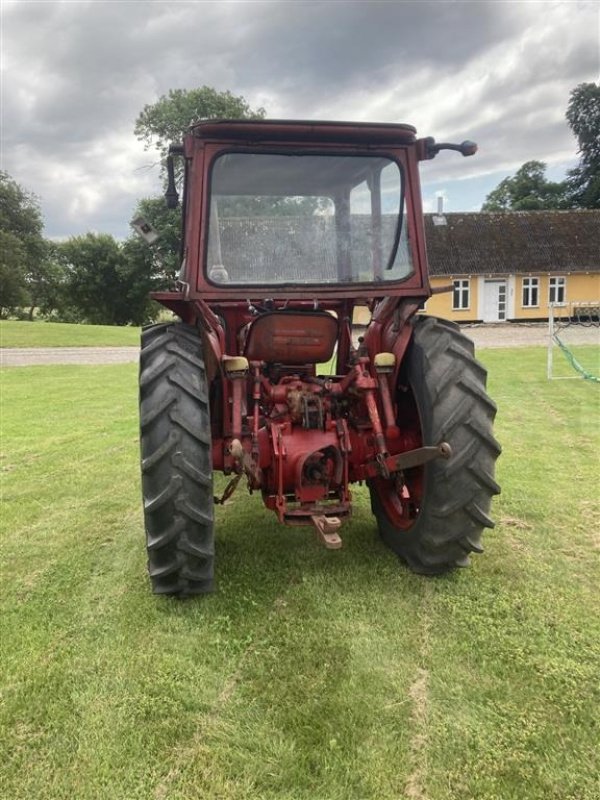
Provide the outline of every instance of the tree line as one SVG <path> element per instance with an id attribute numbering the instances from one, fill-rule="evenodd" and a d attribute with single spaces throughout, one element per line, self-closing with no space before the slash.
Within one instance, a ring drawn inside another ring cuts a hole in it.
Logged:
<path id="1" fill-rule="evenodd" d="M 149 292 L 171 286 L 179 269 L 180 216 L 178 210 L 168 210 L 162 196 L 139 200 L 135 216 L 143 216 L 159 233 L 158 243 L 151 247 L 133 234 L 123 242 L 108 234 L 87 233 L 58 243 L 44 238 L 42 213 L 37 198 L 22 187 L 5 172 L 0 172 L 0 316 L 16 316 L 26 319 L 37 317 L 62 321 L 120 325 L 129 324 L 139 325 L 154 320 L 161 308 L 149 298 Z M 482 211 L 509 211 L 572 208 L 600 208 L 600 84 L 584 83 L 572 90 L 566 114 L 570 126 L 578 142 L 579 164 L 569 172 L 563 182 L 552 182 L 545 178 L 546 164 L 538 161 L 527 161 L 514 175 L 503 180 L 486 198 Z M 191 122 L 204 118 L 265 118 L 264 108 L 252 109 L 244 98 L 204 86 L 193 90 L 173 90 L 153 104 L 146 105 L 136 120 L 134 132 L 147 149 L 156 149 L 164 163 L 169 142 L 179 141 Z M 166 178 L 163 165 L 162 180 Z"/>
<path id="2" fill-rule="evenodd" d="M 149 308 L 147 295 L 152 282 L 146 253 L 141 253 L 132 238 L 121 244 L 112 235 L 89 233 L 58 243 L 43 238 L 43 223 L 37 199 L 23 189 L 3 171 L 0 175 L 0 244 L 2 251 L 0 262 L 0 315 L 32 320 L 34 315 L 59 321 L 114 324 L 141 323 L 146 319 Z"/>

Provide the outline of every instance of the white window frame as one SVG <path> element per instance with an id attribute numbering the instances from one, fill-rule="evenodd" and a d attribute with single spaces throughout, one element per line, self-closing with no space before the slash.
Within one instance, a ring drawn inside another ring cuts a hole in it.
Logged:
<path id="1" fill-rule="evenodd" d="M 557 306 L 566 306 L 566 276 L 549 276 L 548 293 L 548 303 Z M 562 294 L 562 299 L 560 300 L 556 299 L 561 292 Z M 551 297 L 554 292 L 554 299 Z"/>
<path id="2" fill-rule="evenodd" d="M 452 308 L 453 311 L 463 311 L 470 310 L 471 289 L 470 288 L 470 279 L 453 279 Z M 457 290 L 459 294 L 459 304 L 455 305 L 455 293 Z M 466 296 L 466 305 L 465 302 L 465 294 Z"/>
<path id="3" fill-rule="evenodd" d="M 522 308 L 539 308 L 540 282 L 538 277 L 527 276 L 522 278 L 522 293 L 521 298 L 522 304 Z M 534 289 L 536 293 L 536 303 L 531 302 Z"/>

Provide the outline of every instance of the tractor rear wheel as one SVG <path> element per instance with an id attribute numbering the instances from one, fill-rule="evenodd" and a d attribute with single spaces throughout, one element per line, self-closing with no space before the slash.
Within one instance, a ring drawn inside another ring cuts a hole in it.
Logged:
<path id="1" fill-rule="evenodd" d="M 486 393 L 486 369 L 474 358 L 474 345 L 453 322 L 423 315 L 415 320 L 413 337 L 401 368 L 397 387 L 398 423 L 402 430 L 413 429 L 416 433 L 415 447 L 448 442 L 453 450 L 449 460 L 438 459 L 387 480 L 380 478 L 370 481 L 371 504 L 382 540 L 416 572 L 423 574 L 439 574 L 468 564 L 468 553 L 482 553 L 481 536 L 484 528 L 492 528 L 494 524 L 489 515 L 492 496 L 501 492 L 494 478 L 495 462 L 502 450 L 491 432 L 497 407 Z"/>
<path id="2" fill-rule="evenodd" d="M 214 551 L 211 437 L 207 382 L 201 343 L 196 328 L 182 323 L 168 323 L 149 326 L 142 333 L 140 361 L 140 407 L 142 484 L 149 573 L 154 593 L 159 594 L 186 596 L 210 592 L 213 586 Z"/>

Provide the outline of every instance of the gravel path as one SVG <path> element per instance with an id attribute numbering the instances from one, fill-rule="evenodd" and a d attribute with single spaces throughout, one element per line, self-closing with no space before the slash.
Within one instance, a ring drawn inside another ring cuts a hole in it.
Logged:
<path id="1" fill-rule="evenodd" d="M 79 347 L 75 348 L 55 347 L 53 348 L 0 348 L 0 367 L 63 364 L 107 364 L 137 362 L 139 347 Z M 488 348 L 534 346 L 546 346 L 548 341 L 548 328 L 546 323 L 510 324 L 492 324 L 463 326 L 463 332 L 475 341 L 476 348 Z M 569 331 L 566 341 L 570 344 L 600 344 L 600 332 L 599 328 L 573 327 Z"/>
<path id="2" fill-rule="evenodd" d="M 51 348 L 0 348 L 0 365 L 4 367 L 17 366 L 68 364 L 93 365 L 122 363 L 138 361 L 139 347 L 55 347 Z"/>
<path id="3" fill-rule="evenodd" d="M 483 324 L 462 326 L 463 332 L 475 342 L 476 348 L 491 348 L 537 346 L 548 346 L 548 323 L 529 323 Z M 600 344 L 600 328 L 594 327 L 572 326 L 564 337 L 566 344 Z"/>

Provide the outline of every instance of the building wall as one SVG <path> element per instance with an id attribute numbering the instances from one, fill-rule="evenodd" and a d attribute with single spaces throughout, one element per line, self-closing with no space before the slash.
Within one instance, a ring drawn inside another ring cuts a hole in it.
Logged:
<path id="1" fill-rule="evenodd" d="M 600 302 L 600 273 L 586 273 L 558 275 L 537 275 L 533 272 L 531 276 L 515 276 L 515 295 L 514 318 L 518 320 L 536 318 L 547 319 L 549 314 L 549 283 L 551 277 L 565 277 L 565 304 L 576 302 Z M 537 308 L 524 307 L 522 303 L 523 285 L 523 278 L 537 277 L 539 281 L 539 295 Z"/>
<path id="2" fill-rule="evenodd" d="M 477 277 L 460 276 L 460 280 L 469 280 L 469 308 L 464 310 L 453 310 L 453 277 L 434 277 L 430 278 L 432 288 L 440 289 L 446 287 L 449 291 L 433 295 L 427 302 L 425 308 L 426 313 L 459 322 L 468 322 L 477 320 L 479 292 Z"/>
<path id="3" fill-rule="evenodd" d="M 576 301 L 583 302 L 600 302 L 600 273 L 595 273 L 558 274 L 504 275 L 476 276 L 459 276 L 455 279 L 469 280 L 469 308 L 464 310 L 453 309 L 453 291 L 433 295 L 427 302 L 425 308 L 426 313 L 461 322 L 471 322 L 483 319 L 482 300 L 482 288 L 486 278 L 501 280 L 506 280 L 507 286 L 506 319 L 510 320 L 531 319 L 547 319 L 549 312 L 549 285 L 551 277 L 565 277 L 565 304 Z M 523 307 L 523 278 L 537 278 L 537 305 Z M 431 277 L 431 286 L 437 288 L 453 286 L 454 276 Z"/>

